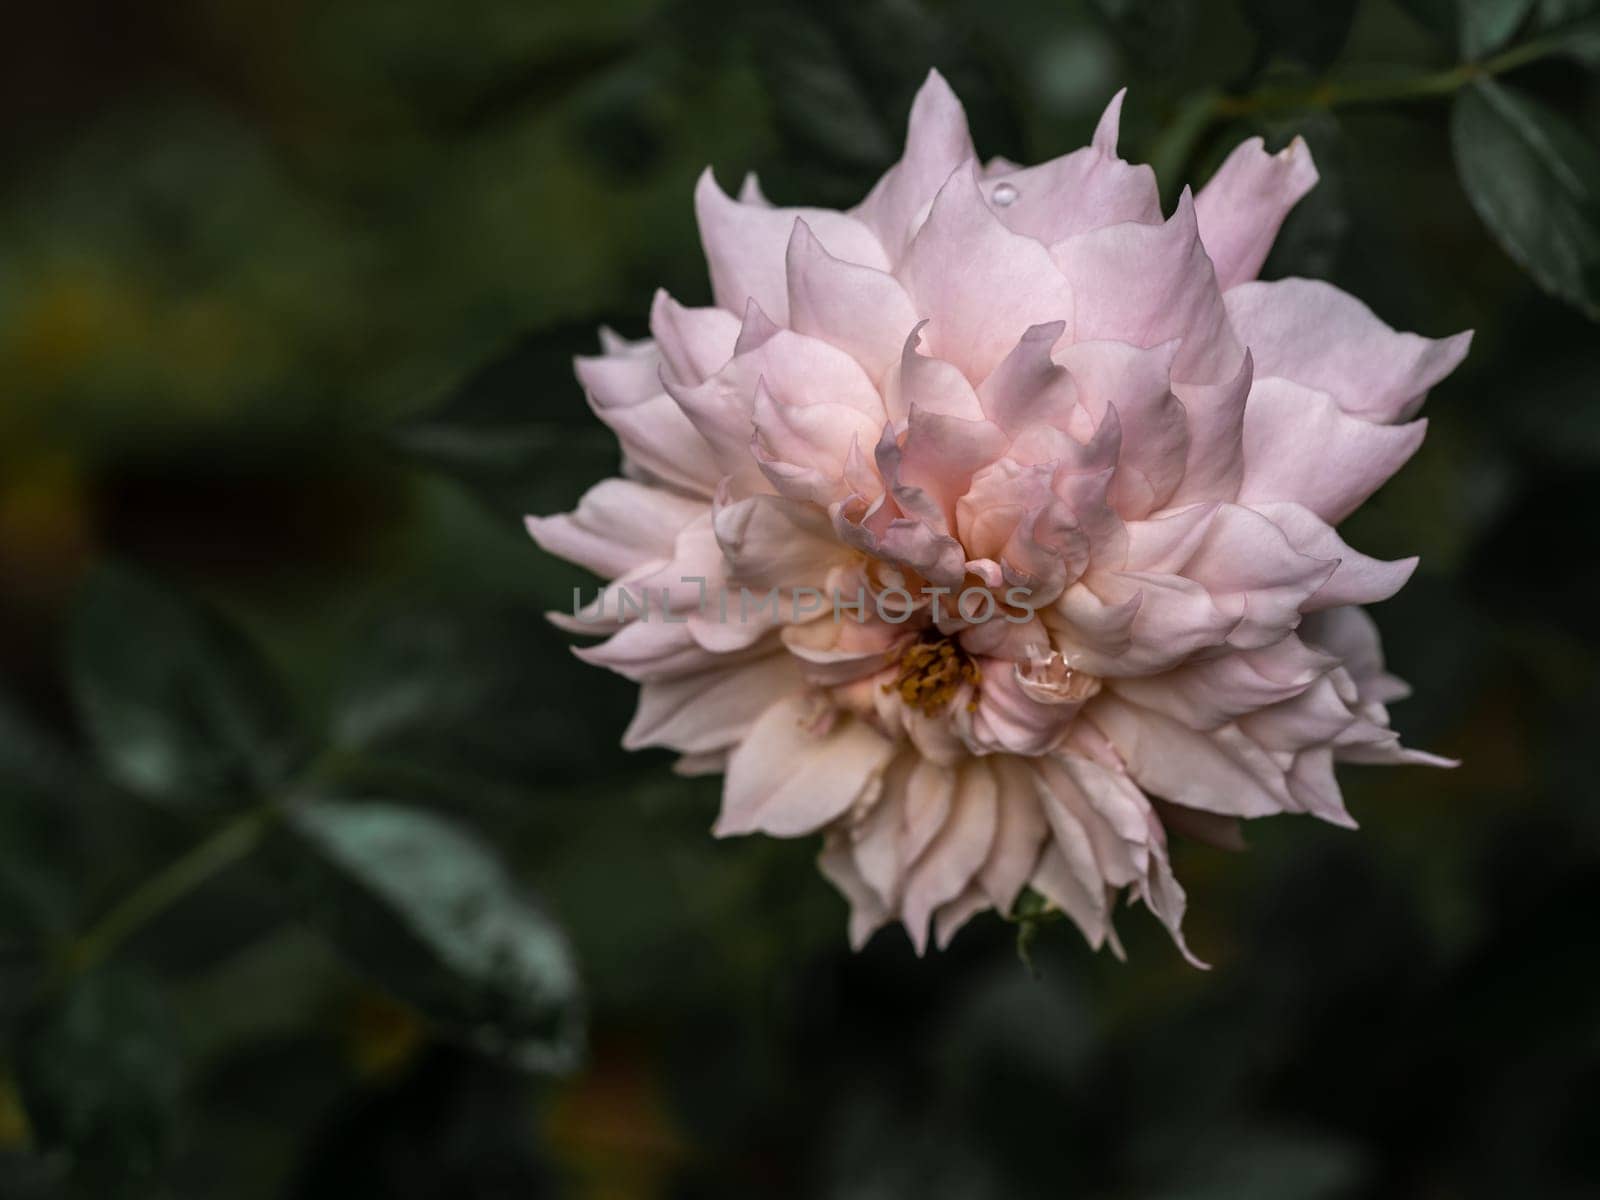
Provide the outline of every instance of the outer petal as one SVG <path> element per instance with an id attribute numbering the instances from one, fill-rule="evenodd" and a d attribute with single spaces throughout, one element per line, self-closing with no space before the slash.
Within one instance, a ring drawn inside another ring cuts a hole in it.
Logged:
<path id="1" fill-rule="evenodd" d="M 1302 611 L 1308 613 L 1343 605 L 1373 603 L 1392 597 L 1409 580 L 1419 562 L 1415 556 L 1390 562 L 1375 559 L 1353 550 L 1322 520 L 1301 505 L 1287 502 L 1250 504 L 1279 528 L 1298 552 L 1318 559 L 1337 560 L 1338 566 L 1326 583 L 1301 606 Z"/>
<path id="2" fill-rule="evenodd" d="M 741 334 L 740 351 L 722 370 L 698 386 L 688 387 L 667 383 L 669 392 L 713 450 L 722 475 L 735 475 L 745 490 L 759 490 L 760 473 L 750 450 L 758 385 L 763 384 L 779 404 L 800 406 L 819 401 L 848 405 L 872 417 L 872 429 L 882 428 L 882 403 L 870 379 L 853 359 L 824 341 L 777 329 L 755 339 Z M 765 329 L 764 317 L 757 308 L 746 319 L 746 333 Z"/>
<path id="3" fill-rule="evenodd" d="M 1391 423 L 1409 418 L 1420 406 L 1428 390 L 1455 369 L 1470 348 L 1470 331 L 1437 341 L 1393 330 L 1360 301 L 1325 282 L 1293 278 L 1270 282 L 1250 282 L 1231 289 L 1226 296 L 1227 311 L 1237 334 L 1254 354 L 1257 377 L 1278 376 L 1331 395 L 1345 412 L 1371 422 Z"/>
<path id="4" fill-rule="evenodd" d="M 1048 827 L 1037 797 L 1033 770 L 1024 760 L 1010 756 L 997 756 L 989 762 L 997 784 L 997 822 L 993 844 L 978 874 L 980 886 L 995 908 L 1003 913 L 1009 913 L 1022 889 L 1035 872 Z"/>
<path id="5" fill-rule="evenodd" d="M 1190 552 L 1174 549 L 1172 559 L 1146 569 L 1176 571 L 1202 585 L 1224 611 L 1236 616 L 1238 623 L 1229 635 L 1229 644 L 1245 650 L 1277 641 L 1298 624 L 1300 606 L 1329 580 L 1338 563 L 1311 557 L 1297 551 L 1279 528 L 1259 514 L 1237 505 L 1219 505 Z"/>
<path id="6" fill-rule="evenodd" d="M 1283 151 L 1270 155 L 1265 152 L 1263 140 L 1257 136 L 1238 145 L 1195 198 L 1195 210 L 1201 238 L 1216 269 L 1219 287 L 1225 289 L 1256 278 L 1289 211 L 1317 182 L 1318 174 L 1305 141 L 1297 137 Z"/>
<path id="7" fill-rule="evenodd" d="M 1395 473 L 1420 448 L 1427 426 L 1425 419 L 1398 426 L 1373 424 L 1346 414 L 1329 395 L 1279 378 L 1262 378 L 1252 388 L 1244 419 L 1244 474 L 1239 493 L 1240 502 L 1296 501 L 1333 525 L 1343 520 Z"/>
<path id="8" fill-rule="evenodd" d="M 1265 752 L 1230 726 L 1202 734 L 1167 716 L 1129 704 L 1109 692 L 1094 700 L 1085 715 L 1110 741 L 1126 763 L 1131 777 L 1147 792 L 1188 807 L 1226 815 L 1253 817 L 1286 811 L 1293 807 L 1282 770 Z"/>
<path id="9" fill-rule="evenodd" d="M 724 195 L 708 168 L 695 189 L 695 207 L 718 306 L 740 314 L 752 298 L 780 324 L 788 324 L 788 299 L 785 262 L 787 246 L 797 218 L 804 218 L 824 247 L 838 258 L 884 271 L 890 264 L 872 230 L 850 216 L 829 210 L 802 208 L 777 208 L 741 203 Z"/>
<path id="10" fill-rule="evenodd" d="M 975 157 L 964 111 L 959 101 L 938 70 L 931 70 L 916 96 L 910 113 L 905 151 L 900 161 L 887 172 L 853 214 L 875 233 L 892 261 L 899 262 L 920 226 L 936 193 L 957 167 Z"/>
<path id="11" fill-rule="evenodd" d="M 684 384 L 699 384 L 720 370 L 732 357 L 740 329 L 740 320 L 732 313 L 717 307 L 689 308 L 679 304 L 664 290 L 658 290 L 652 303 L 650 327 L 663 363 L 677 381 Z"/>
<path id="12" fill-rule="evenodd" d="M 1102 116 L 1092 145 L 1036 166 L 988 175 L 985 186 L 991 202 L 1009 228 L 1049 245 L 1073 235 L 1124 222 L 1159 224 L 1162 220 L 1157 181 L 1150 166 L 1129 164 L 1116 157 L 1116 146 L 1125 88 L 1114 96 Z"/>
<path id="13" fill-rule="evenodd" d="M 1339 664 L 1337 659 L 1308 646 L 1292 635 L 1269 647 L 1190 664 L 1159 676 L 1114 680 L 1111 686 L 1118 695 L 1143 708 L 1165 714 L 1200 732 L 1218 729 L 1247 714 L 1296 697 Z"/>
<path id="14" fill-rule="evenodd" d="M 1403 699 L 1410 694 L 1409 686 L 1385 670 L 1381 643 L 1376 625 L 1369 614 L 1357 607 L 1343 607 L 1328 610 L 1307 621 L 1304 630 L 1306 640 L 1340 658 L 1357 687 L 1359 698 L 1365 703 L 1385 704 Z"/>
<path id="15" fill-rule="evenodd" d="M 997 825 L 998 785 L 985 763 L 972 760 L 957 771 L 957 782 L 948 819 L 909 871 L 902 908 L 903 920 L 919 953 L 925 948 L 928 922 L 935 910 L 962 895 L 992 849 Z"/>
<path id="16" fill-rule="evenodd" d="M 773 705 L 762 713 L 730 759 L 721 815 L 713 831 L 719 837 L 760 831 L 780 838 L 814 832 L 861 802 L 868 802 L 880 786 L 882 773 L 893 754 L 894 745 L 863 723 L 846 715 L 821 728 L 814 698 L 796 694 Z"/>
<path id="17" fill-rule="evenodd" d="M 575 362 L 576 373 L 597 416 L 616 434 L 627 463 L 664 483 L 708 497 L 723 474 L 703 437 L 661 386 L 659 363 L 641 356 L 580 357 Z"/>
<path id="18" fill-rule="evenodd" d="M 660 744 L 692 755 L 733 747 L 744 738 L 757 717 L 779 699 L 801 689 L 801 676 L 795 660 L 786 653 L 775 653 L 759 659 L 676 679 L 643 683 L 636 714 L 623 737 L 623 747 L 630 750 Z"/>
<path id="19" fill-rule="evenodd" d="M 877 893 L 862 876 L 857 866 L 848 833 L 837 829 L 827 833 L 818 861 L 819 868 L 846 898 L 850 905 L 849 936 L 852 948 L 859 951 L 877 930 L 889 920 L 890 912 Z"/>
<path id="20" fill-rule="evenodd" d="M 611 581 L 645 565 L 672 558 L 677 534 L 705 511 L 704 503 L 625 479 L 607 479 L 587 491 L 573 513 L 546 517 L 527 517 L 528 531 L 543 550 L 578 564 Z"/>

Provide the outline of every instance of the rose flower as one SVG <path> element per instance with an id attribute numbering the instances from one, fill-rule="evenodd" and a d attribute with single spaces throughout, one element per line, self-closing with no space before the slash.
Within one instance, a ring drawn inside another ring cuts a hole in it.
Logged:
<path id="1" fill-rule="evenodd" d="M 1111 917 L 1119 893 L 1144 903 L 1178 940 L 1186 899 L 1169 866 L 1168 831 L 1221 843 L 1238 840 L 1238 819 L 1297 811 L 1350 827 L 1334 763 L 1442 763 L 1401 746 L 1384 707 L 1406 689 L 1384 670 L 1375 625 L 1359 606 L 1394 595 L 1417 561 L 1380 562 L 1349 547 L 1334 529 L 1419 448 L 1427 422 L 1414 418 L 1427 392 L 1463 359 L 1470 335 L 1434 340 L 1392 330 L 1349 294 L 1314 279 L 1256 279 L 1285 215 L 1318 177 L 1302 141 L 1269 155 L 1258 138 L 1237 146 L 1207 186 L 1163 216 L 1153 171 L 1118 158 L 1119 93 L 1087 147 L 1035 167 L 977 160 L 960 103 L 936 73 L 916 97 L 904 155 L 852 211 L 773 207 L 752 183 L 734 200 L 706 172 L 694 197 L 716 305 L 689 309 L 658 293 L 644 342 L 603 334 L 603 353 L 576 364 L 593 408 L 622 444 L 622 477 L 598 483 L 572 513 L 528 521 L 540 546 L 611 581 L 585 613 L 556 619 L 605 640 L 578 653 L 641 684 L 640 704 L 623 744 L 673 748 L 685 773 L 725 773 L 718 834 L 821 835 L 820 868 L 849 900 L 853 943 L 898 920 L 920 952 L 987 908 L 1009 913 L 1027 887 L 1073 919 L 1093 946 L 1118 945 Z"/>

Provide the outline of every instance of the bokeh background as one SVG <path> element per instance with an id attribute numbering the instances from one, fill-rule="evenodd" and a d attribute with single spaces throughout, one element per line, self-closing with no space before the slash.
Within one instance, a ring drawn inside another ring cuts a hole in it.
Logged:
<path id="1" fill-rule="evenodd" d="M 1594 797 L 1600 712 L 1600 337 L 1582 307 L 1543 292 L 1484 226 L 1458 179 L 1451 93 L 1331 106 L 1320 77 L 1408 80 L 1590 18 L 1585 0 L 1285 3 L 1184 0 L 62 0 L 8 6 L 0 52 L 0 1197 L 536 1197 L 1576 1197 L 1600 1194 L 1600 802 Z M 1191 944 L 1215 969 L 1191 970 L 1140 910 L 1122 921 L 1129 962 L 1093 955 L 1063 923 L 1034 929 L 1031 971 L 1017 958 L 1017 925 L 986 916 L 925 961 L 894 931 L 849 954 L 843 903 L 812 868 L 813 844 L 710 839 L 717 782 L 676 780 L 662 756 L 620 752 L 631 686 L 577 663 L 540 617 L 590 581 L 527 543 L 519 514 L 563 510 L 616 462 L 569 372 L 603 322 L 636 337 L 657 284 L 689 303 L 709 300 L 689 196 L 707 162 L 730 189 L 751 169 L 777 202 L 851 204 L 896 156 L 912 91 L 935 64 L 966 99 L 981 153 L 1032 161 L 1083 144 L 1109 95 L 1128 83 L 1123 153 L 1157 165 L 1168 202 L 1245 135 L 1309 138 L 1324 181 L 1294 215 L 1266 273 L 1329 276 L 1401 329 L 1478 332 L 1471 357 L 1431 398 L 1424 450 L 1345 530 L 1368 554 L 1423 557 L 1415 582 L 1375 612 L 1393 665 L 1417 690 L 1394 714 L 1409 743 L 1463 758 L 1460 770 L 1349 770 L 1355 834 L 1296 817 L 1252 824 L 1246 854 L 1181 845 Z M 537 987 L 419 939 L 405 904 L 459 886 L 463 945 L 495 904 L 510 905 Z M 1596 38 L 1503 74 L 1593 154 L 1600 114 Z M 344 804 L 348 880 L 306 879 L 316 831 L 256 828 L 262 800 Z M 1571 270 L 1554 273 L 1595 304 L 1600 185 L 1577 154 Z M 419 862 L 360 841 L 360 815 L 401 805 L 423 834 Z M 420 861 L 460 837 L 459 863 Z"/>

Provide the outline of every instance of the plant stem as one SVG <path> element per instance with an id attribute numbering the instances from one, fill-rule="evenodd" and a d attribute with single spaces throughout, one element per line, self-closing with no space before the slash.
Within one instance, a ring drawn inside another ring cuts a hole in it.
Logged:
<path id="1" fill-rule="evenodd" d="M 1475 80 L 1504 73 L 1556 52 L 1560 46 L 1555 40 L 1533 40 L 1480 62 L 1468 62 L 1446 70 L 1395 80 L 1329 80 L 1308 88 L 1268 88 L 1243 96 L 1216 95 L 1213 106 L 1217 115 L 1238 116 L 1278 110 L 1306 108 L 1331 109 L 1344 106 L 1421 99 L 1451 94 Z"/>
<path id="2" fill-rule="evenodd" d="M 263 806 L 236 816 L 125 896 L 71 944 L 63 958 L 60 973 L 62 983 L 95 968 L 134 933 L 206 881 L 253 851 L 277 814 L 272 806 Z"/>

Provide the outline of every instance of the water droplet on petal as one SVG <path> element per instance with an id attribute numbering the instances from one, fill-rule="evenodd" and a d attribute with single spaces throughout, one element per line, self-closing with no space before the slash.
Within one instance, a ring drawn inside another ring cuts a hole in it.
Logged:
<path id="1" fill-rule="evenodd" d="M 1019 197 L 1018 189 L 1010 183 L 1001 183 L 995 186 L 991 194 L 992 201 L 995 206 L 1003 208 L 1012 205 Z"/>

